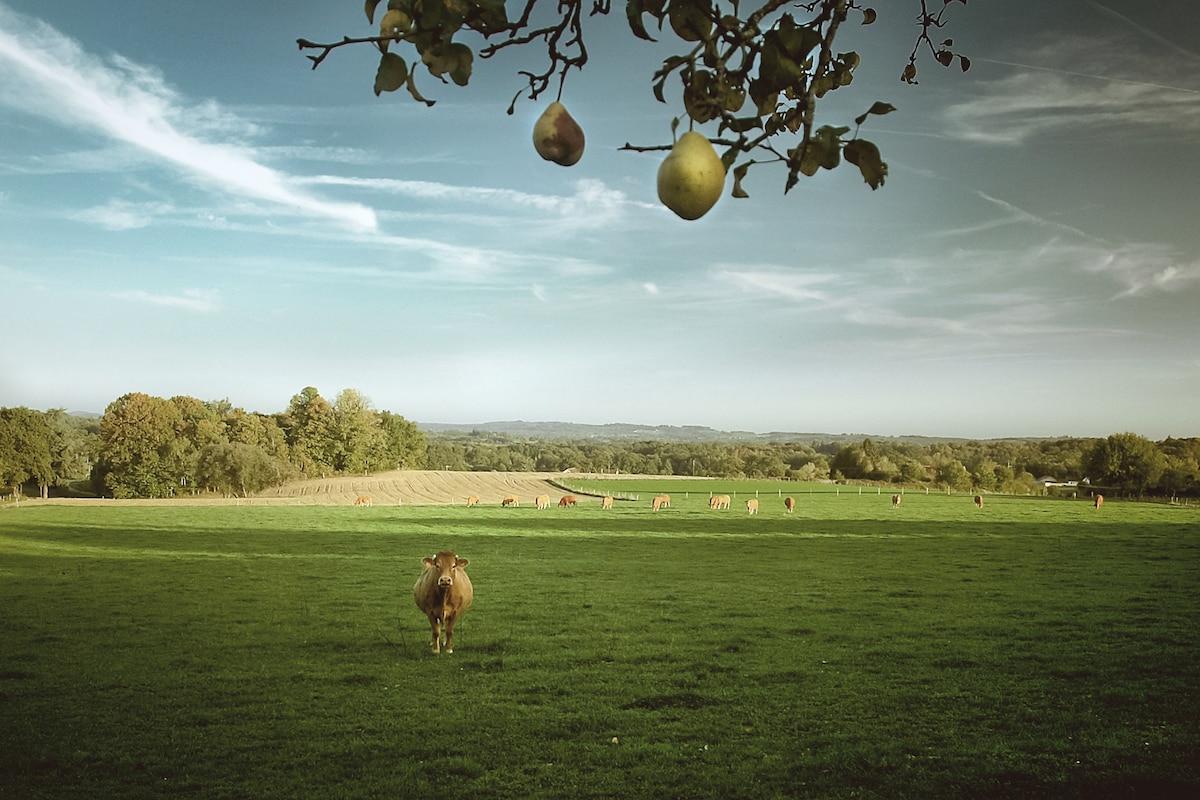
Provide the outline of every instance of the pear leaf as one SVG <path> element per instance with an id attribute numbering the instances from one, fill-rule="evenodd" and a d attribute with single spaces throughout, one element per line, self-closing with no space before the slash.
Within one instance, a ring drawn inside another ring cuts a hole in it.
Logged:
<path id="1" fill-rule="evenodd" d="M 694 0 L 671 0 L 668 6 L 668 21 L 672 29 L 679 38 L 685 41 L 699 42 L 707 39 L 711 36 L 712 23 L 708 15 L 709 7 L 706 1 L 702 9 Z"/>
<path id="2" fill-rule="evenodd" d="M 393 53 L 384 53 L 381 58 L 376 77 L 374 87 L 375 95 L 379 96 L 383 91 L 392 92 L 404 85 L 408 77 L 408 67 L 403 58 Z"/>
<path id="3" fill-rule="evenodd" d="M 407 82 L 407 87 L 410 94 L 416 101 L 423 103 L 428 107 L 435 105 L 436 101 L 425 99 L 420 93 L 416 87 L 415 82 L 415 72 L 409 71 Z"/>
<path id="4" fill-rule="evenodd" d="M 869 115 L 885 115 L 897 109 L 894 106 L 887 102 L 876 101 L 869 109 L 860 116 L 856 117 L 855 121 L 857 125 L 862 125 L 866 120 Z"/>
<path id="5" fill-rule="evenodd" d="M 626 9 L 626 13 L 629 25 L 632 32 L 637 38 L 652 42 L 656 41 L 647 31 L 642 19 L 643 13 L 639 0 L 627 0 Z"/>
<path id="6" fill-rule="evenodd" d="M 750 196 L 744 189 L 741 184 L 747 173 L 750 167 L 750 161 L 738 166 L 733 170 L 734 184 L 732 189 L 731 196 L 735 198 L 747 198 Z"/>
<path id="7" fill-rule="evenodd" d="M 804 146 L 799 163 L 799 172 L 810 178 L 815 175 L 827 157 L 825 143 L 818 138 L 813 138 Z"/>
<path id="8" fill-rule="evenodd" d="M 459 86 L 466 86 L 472 74 L 473 66 L 473 53 L 469 46 L 461 43 L 450 44 L 449 51 L 450 55 L 454 60 L 454 64 L 449 71 L 451 79 Z"/>
<path id="9" fill-rule="evenodd" d="M 888 169 L 887 164 L 883 162 L 878 147 L 873 143 L 866 140 L 856 139 L 846 144 L 843 150 L 846 160 L 856 165 L 862 174 L 865 181 L 870 185 L 873 190 L 884 184 Z"/>
<path id="10" fill-rule="evenodd" d="M 744 133 L 751 130 L 763 128 L 762 118 L 756 116 L 746 117 L 723 120 L 721 128 L 726 129 L 739 133 Z"/>
<path id="11" fill-rule="evenodd" d="M 505 5 L 505 0 L 472 0 L 473 5 L 478 9 L 478 13 L 472 15 L 469 24 L 470 28 L 477 31 L 486 37 L 503 31 L 509 25 Z"/>
<path id="12" fill-rule="evenodd" d="M 377 6 L 380 0 L 365 0 L 365 11 L 369 24 L 374 24 L 373 17 Z"/>

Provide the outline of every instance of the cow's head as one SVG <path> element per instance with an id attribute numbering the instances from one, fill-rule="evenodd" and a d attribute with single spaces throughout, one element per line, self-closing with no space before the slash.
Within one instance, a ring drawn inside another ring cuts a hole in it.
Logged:
<path id="1" fill-rule="evenodd" d="M 468 563 L 467 559 L 458 558 L 454 552 L 448 551 L 441 551 L 431 558 L 427 557 L 423 559 L 425 565 L 437 571 L 437 585 L 442 586 L 452 586 L 458 569 L 465 567 Z"/>

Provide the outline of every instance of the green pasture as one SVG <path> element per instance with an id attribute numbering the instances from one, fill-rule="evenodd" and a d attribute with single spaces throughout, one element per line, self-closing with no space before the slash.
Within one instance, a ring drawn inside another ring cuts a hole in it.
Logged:
<path id="1" fill-rule="evenodd" d="M 1200 789 L 1200 518 L 1195 509 L 1111 502 L 1098 511 L 1083 501 L 991 497 L 977 510 L 968 496 L 908 493 L 899 509 L 875 491 L 795 491 L 797 513 L 786 515 L 776 490 L 760 485 L 761 515 L 707 509 L 707 493 L 673 482 L 605 512 L 593 497 L 576 508 L 422 507 L 224 507 L 28 506 L 0 511 L 0 798 L 410 798 L 740 798 L 1195 797 Z M 429 653 L 428 626 L 410 598 L 422 557 L 440 548 L 468 557 L 477 600 L 460 625 L 452 655 Z M 671 494 L 673 507 L 654 513 L 648 502 L 660 490 Z"/>

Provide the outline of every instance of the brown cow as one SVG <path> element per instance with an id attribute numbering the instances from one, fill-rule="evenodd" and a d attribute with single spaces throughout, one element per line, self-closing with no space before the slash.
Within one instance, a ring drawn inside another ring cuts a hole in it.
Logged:
<path id="1" fill-rule="evenodd" d="M 535 505 L 538 510 L 540 510 L 548 508 L 550 503 L 550 498 L 548 494 L 537 495 L 535 499 Z"/>
<path id="2" fill-rule="evenodd" d="M 574 495 L 564 495 L 560 500 L 558 504 L 561 509 L 569 506 L 576 506 L 578 502 L 578 497 Z"/>
<path id="3" fill-rule="evenodd" d="M 361 495 L 356 498 L 354 502 L 354 506 L 366 506 L 368 507 L 372 506 L 372 499 L 370 495 Z"/>
<path id="4" fill-rule="evenodd" d="M 715 495 L 710 498 L 710 502 L 709 504 L 711 509 L 728 509 L 731 503 L 731 499 L 729 495 Z"/>
<path id="5" fill-rule="evenodd" d="M 473 599 L 473 589 L 472 584 L 464 569 L 469 562 L 450 551 L 441 551 L 432 558 L 423 558 L 424 569 L 414 586 L 414 599 L 419 609 L 427 615 L 431 628 L 432 650 L 435 654 L 440 652 L 444 632 L 445 652 L 452 653 L 452 641 L 455 623 L 469 607 Z"/>
<path id="6" fill-rule="evenodd" d="M 897 507 L 901 505 L 902 495 L 893 495 L 891 500 L 893 507 Z"/>
<path id="7" fill-rule="evenodd" d="M 748 514 L 753 515 L 757 514 L 759 510 L 759 500 L 756 498 L 751 498 L 746 501 L 746 504 Z"/>
<path id="8" fill-rule="evenodd" d="M 1099 509 L 1102 505 L 1104 501 L 1104 496 L 1101 494 L 1097 494 L 1094 499 L 1094 508 Z"/>
<path id="9" fill-rule="evenodd" d="M 665 495 L 660 495 L 653 498 L 652 503 L 652 510 L 656 512 L 664 507 L 669 507 L 669 497 Z"/>
<path id="10" fill-rule="evenodd" d="M 984 503 L 983 499 L 981 495 L 974 495 L 974 503 L 978 508 L 982 508 Z"/>
<path id="11" fill-rule="evenodd" d="M 467 498 L 466 503 L 467 507 L 479 504 L 480 500 L 479 495 L 472 495 Z"/>
<path id="12" fill-rule="evenodd" d="M 793 513 L 795 505 L 795 499 L 789 496 L 785 498 L 784 503 L 787 513 Z"/>
<path id="13" fill-rule="evenodd" d="M 508 495 L 503 498 L 501 503 L 502 507 L 515 506 L 519 507 L 520 503 L 518 498 L 514 495 Z"/>
<path id="14" fill-rule="evenodd" d="M 604 496 L 601 501 L 601 509 L 611 509 L 612 507 L 614 498 L 611 496 Z"/>

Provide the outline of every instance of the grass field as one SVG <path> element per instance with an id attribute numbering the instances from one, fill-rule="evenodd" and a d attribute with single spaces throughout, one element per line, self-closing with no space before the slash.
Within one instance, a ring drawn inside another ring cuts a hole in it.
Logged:
<path id="1" fill-rule="evenodd" d="M 787 516 L 774 485 L 621 481 L 643 495 L 604 512 L 594 498 L 571 509 L 430 506 L 376 507 L 27 507 L 0 512 L 0 797 L 400 798 L 445 794 L 474 798 L 728 798 L 1195 797 L 1200 790 L 1200 520 L 1194 509 L 1111 502 L 1098 511 L 1081 501 L 989 497 L 981 510 L 966 497 L 908 492 L 900 509 L 874 490 L 791 487 L 798 510 Z M 427 624 L 410 597 L 422 556 L 449 547 L 468 559 L 477 600 L 458 628 L 453 655 L 429 653 Z M 708 489 L 762 497 L 762 513 L 707 510 Z M 653 513 L 648 498 L 670 492 L 673 507 Z"/>

